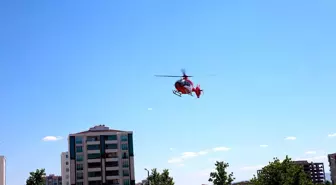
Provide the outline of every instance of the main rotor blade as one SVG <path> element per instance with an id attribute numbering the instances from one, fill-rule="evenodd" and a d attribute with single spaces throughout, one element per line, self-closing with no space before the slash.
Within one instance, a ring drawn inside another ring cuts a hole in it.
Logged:
<path id="1" fill-rule="evenodd" d="M 154 75 L 157 77 L 182 77 L 184 76 L 180 76 L 166 75 Z"/>

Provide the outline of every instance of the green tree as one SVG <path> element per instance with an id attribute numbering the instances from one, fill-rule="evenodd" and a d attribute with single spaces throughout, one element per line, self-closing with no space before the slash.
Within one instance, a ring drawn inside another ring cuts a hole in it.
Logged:
<path id="1" fill-rule="evenodd" d="M 324 183 L 324 185 L 332 185 L 330 181 L 326 180 Z"/>
<path id="2" fill-rule="evenodd" d="M 269 164 L 262 169 L 258 175 L 258 177 L 254 176 L 251 182 L 254 185 L 271 185 L 269 184 L 276 185 L 313 185 L 312 181 L 311 180 L 308 175 L 304 171 L 302 166 L 294 163 L 293 162 L 287 155 L 286 157 L 282 162 L 278 159 L 276 158 L 275 157 L 273 162 L 269 162 Z"/>
<path id="3" fill-rule="evenodd" d="M 232 172 L 229 175 L 226 171 L 229 166 L 229 164 L 222 161 L 221 162 L 217 161 L 216 160 L 215 166 L 216 166 L 215 170 L 217 171 L 210 173 L 210 177 L 208 181 L 213 183 L 215 185 L 230 185 L 235 179 Z"/>
<path id="4" fill-rule="evenodd" d="M 149 177 L 148 178 L 150 185 L 174 185 L 174 182 L 172 177 L 170 176 L 169 171 L 168 169 L 164 169 L 162 173 L 158 172 L 156 168 L 155 168 L 151 170 L 151 173 Z"/>
<path id="5" fill-rule="evenodd" d="M 46 174 L 45 171 L 45 169 L 38 169 L 34 172 L 30 172 L 30 176 L 29 177 L 26 181 L 26 185 L 45 185 L 45 181 L 44 178 Z"/>

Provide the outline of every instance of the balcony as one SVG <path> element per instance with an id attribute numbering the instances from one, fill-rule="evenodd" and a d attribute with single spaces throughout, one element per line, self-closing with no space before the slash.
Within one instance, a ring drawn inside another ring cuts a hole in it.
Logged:
<path id="1" fill-rule="evenodd" d="M 88 155 L 89 154 L 93 154 L 98 153 L 99 155 L 100 151 L 101 150 L 87 150 Z"/>
<path id="2" fill-rule="evenodd" d="M 117 144 L 118 142 L 118 140 L 105 140 L 105 144 Z"/>
<path id="3" fill-rule="evenodd" d="M 119 179 L 119 175 L 116 175 L 112 176 L 106 176 L 106 180 L 108 180 Z"/>
<path id="4" fill-rule="evenodd" d="M 102 177 L 100 176 L 96 177 L 88 177 L 88 181 L 98 181 L 102 179 Z"/>
<path id="5" fill-rule="evenodd" d="M 106 162 L 119 161 L 119 158 L 106 158 Z"/>
<path id="6" fill-rule="evenodd" d="M 88 159 L 88 161 L 87 159 L 88 163 L 94 163 L 101 162 L 101 159 Z"/>
<path id="7" fill-rule="evenodd" d="M 108 153 L 118 152 L 118 149 L 107 149 L 105 150 L 107 154 Z"/>
<path id="8" fill-rule="evenodd" d="M 99 167 L 95 168 L 88 168 L 88 172 L 97 172 L 101 171 L 101 167 L 97 168 Z"/>
<path id="9" fill-rule="evenodd" d="M 108 171 L 119 170 L 119 167 L 117 166 L 115 167 L 106 167 L 106 171 Z"/>
<path id="10" fill-rule="evenodd" d="M 99 139 L 98 141 L 87 140 L 87 145 L 95 145 L 100 144 L 100 143 Z"/>

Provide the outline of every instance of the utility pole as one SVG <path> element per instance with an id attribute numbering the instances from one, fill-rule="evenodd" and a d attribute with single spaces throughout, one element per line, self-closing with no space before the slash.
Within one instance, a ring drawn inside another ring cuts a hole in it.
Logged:
<path id="1" fill-rule="evenodd" d="M 147 175 L 148 173 L 147 178 L 147 184 L 150 185 L 149 178 L 149 173 L 150 173 L 148 169 L 146 168 L 143 170 L 147 171 Z"/>

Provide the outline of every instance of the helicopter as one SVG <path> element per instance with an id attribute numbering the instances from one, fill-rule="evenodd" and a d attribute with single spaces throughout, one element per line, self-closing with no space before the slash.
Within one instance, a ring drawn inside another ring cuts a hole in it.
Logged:
<path id="1" fill-rule="evenodd" d="M 157 77 L 180 77 L 181 79 L 176 81 L 174 85 L 176 89 L 172 90 L 174 94 L 180 97 L 183 95 L 181 94 L 187 94 L 191 96 L 193 96 L 193 92 L 196 94 L 197 98 L 200 98 L 200 96 L 202 93 L 202 91 L 204 95 L 204 91 L 200 88 L 200 85 L 196 85 L 196 87 L 194 87 L 193 82 L 188 78 L 194 76 L 190 76 L 186 75 L 186 73 L 184 69 L 182 69 L 181 72 L 182 72 L 182 76 L 164 75 L 154 75 Z"/>

